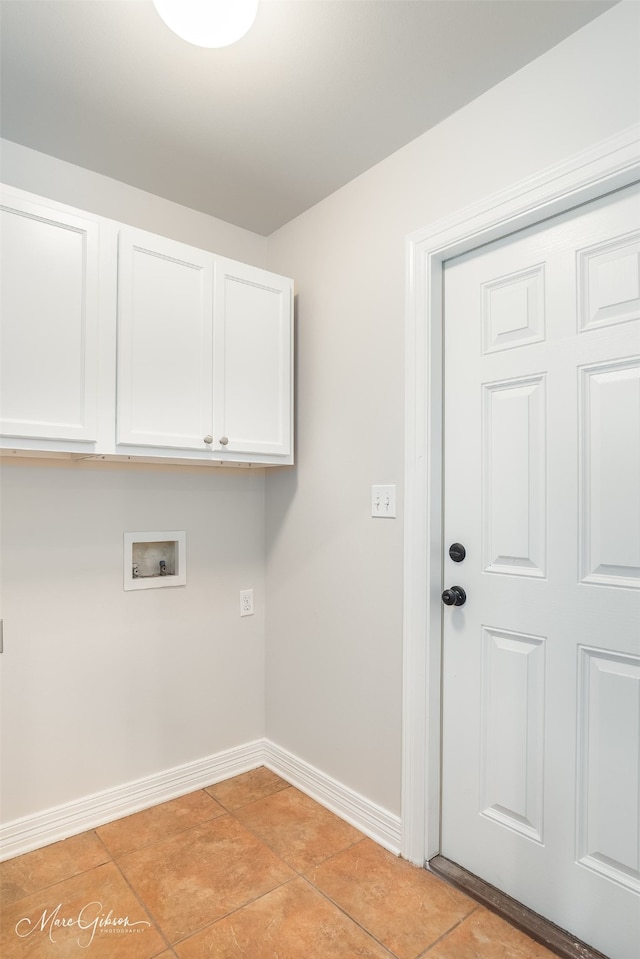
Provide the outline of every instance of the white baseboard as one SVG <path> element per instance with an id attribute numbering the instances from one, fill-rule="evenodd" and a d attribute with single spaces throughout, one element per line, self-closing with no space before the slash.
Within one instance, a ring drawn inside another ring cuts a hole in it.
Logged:
<path id="1" fill-rule="evenodd" d="M 400 817 L 379 806 L 281 747 L 265 740 L 264 765 L 309 796 L 361 831 L 376 842 L 396 855 L 400 854 L 401 838 L 401 822 Z"/>
<path id="2" fill-rule="evenodd" d="M 0 826 L 0 861 L 11 858 L 175 798 L 240 774 L 263 764 L 264 752 L 264 739 L 226 750 L 204 759 L 178 766 L 157 774 L 85 797 Z"/>
<path id="3" fill-rule="evenodd" d="M 197 790 L 264 765 L 384 847 L 399 855 L 401 833 L 400 818 L 394 815 L 265 738 L 184 765 L 82 798 L 0 826 L 0 860 L 9 859 Z"/>

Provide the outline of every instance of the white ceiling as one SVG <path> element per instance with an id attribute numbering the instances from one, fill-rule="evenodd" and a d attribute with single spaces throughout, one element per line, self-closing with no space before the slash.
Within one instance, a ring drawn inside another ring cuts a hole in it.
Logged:
<path id="1" fill-rule="evenodd" d="M 614 4 L 609 0 L 262 0 L 254 28 L 240 43 L 218 51 L 190 46 L 172 34 L 159 19 L 150 0 L 0 0 L 2 93 L 0 131 L 5 138 L 117 179 L 262 234 L 268 234 L 525 65 Z"/>

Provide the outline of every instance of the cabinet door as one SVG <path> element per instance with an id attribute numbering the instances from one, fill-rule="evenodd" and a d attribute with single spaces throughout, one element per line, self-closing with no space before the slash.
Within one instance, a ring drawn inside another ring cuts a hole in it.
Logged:
<path id="1" fill-rule="evenodd" d="M 210 451 L 212 445 L 212 326 L 213 258 L 211 254 L 173 241 L 139 231 L 123 229 L 119 235 L 118 304 L 117 443 L 126 445 Z"/>
<path id="2" fill-rule="evenodd" d="M 216 258 L 214 357 L 216 442 L 230 453 L 254 454 L 273 462 L 292 462 L 292 349 L 293 327 L 293 282 L 286 278 L 223 258 Z"/>
<path id="3" fill-rule="evenodd" d="M 1 353 L 0 434 L 9 437 L 43 440 L 42 448 L 46 449 L 49 441 L 96 441 L 97 417 L 97 380 L 99 223 L 96 219 L 84 218 L 56 207 L 32 202 L 20 194 L 4 191 L 0 208 L 1 252 Z"/>

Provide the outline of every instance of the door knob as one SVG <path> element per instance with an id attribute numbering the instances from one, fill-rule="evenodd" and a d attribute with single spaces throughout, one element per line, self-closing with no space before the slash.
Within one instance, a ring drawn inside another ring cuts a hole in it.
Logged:
<path id="1" fill-rule="evenodd" d="M 222 436 L 219 441 L 220 445 L 224 446 L 228 445 L 229 441 L 228 437 L 224 436 Z"/>
<path id="2" fill-rule="evenodd" d="M 466 600 L 466 592 L 461 586 L 454 586 L 444 590 L 442 594 L 442 600 L 445 605 L 450 606 L 461 606 L 465 604 Z"/>

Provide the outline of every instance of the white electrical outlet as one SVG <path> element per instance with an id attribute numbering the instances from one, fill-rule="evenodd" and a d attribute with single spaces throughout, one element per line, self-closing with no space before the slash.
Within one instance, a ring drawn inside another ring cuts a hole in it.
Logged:
<path id="1" fill-rule="evenodd" d="M 371 489 L 371 515 L 376 518 L 396 518 L 396 485 L 390 485 L 386 486 L 378 485 L 374 485 Z"/>
<path id="2" fill-rule="evenodd" d="M 254 615 L 253 594 L 253 589 L 244 589 L 240 591 L 240 616 Z"/>

